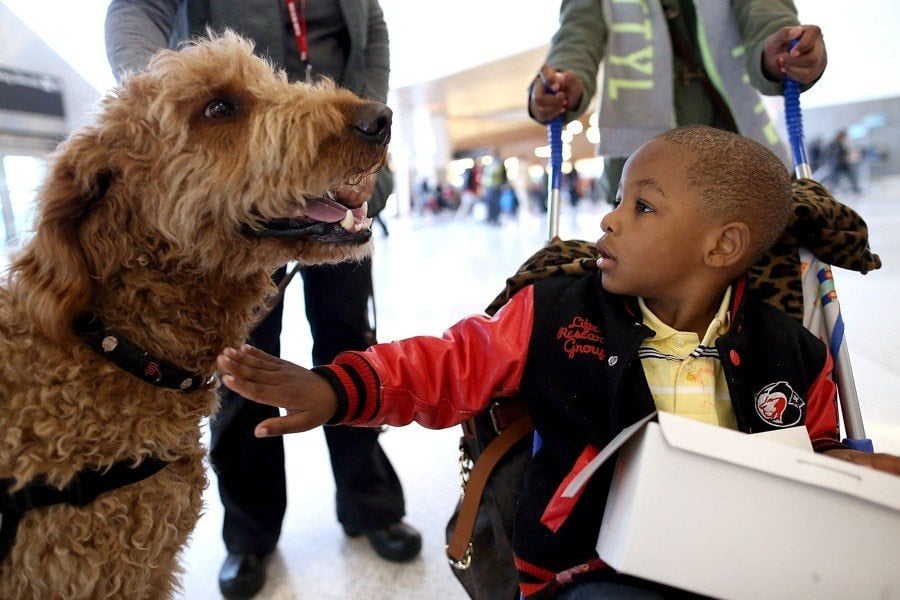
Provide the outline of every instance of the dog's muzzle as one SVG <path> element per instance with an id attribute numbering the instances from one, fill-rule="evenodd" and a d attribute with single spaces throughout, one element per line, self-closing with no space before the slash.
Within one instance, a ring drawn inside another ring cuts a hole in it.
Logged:
<path id="1" fill-rule="evenodd" d="M 371 234 L 370 226 L 372 219 L 367 216 L 367 202 L 355 208 L 350 208 L 338 202 L 330 196 L 306 197 L 303 201 L 303 209 L 295 216 L 270 219 L 251 226 L 247 224 L 242 225 L 241 232 L 249 236 L 288 239 L 309 239 L 325 244 L 358 245 L 370 240 Z"/>
<path id="2" fill-rule="evenodd" d="M 300 239 L 310 239 L 322 243 L 348 245 L 356 245 L 364 243 L 371 238 L 371 230 L 367 228 L 355 231 L 346 230 L 340 223 L 329 223 L 301 220 L 282 218 L 265 222 L 262 229 L 254 229 L 246 224 L 242 226 L 242 233 L 257 237 L 262 237 L 299 240 Z"/>
<path id="3" fill-rule="evenodd" d="M 354 245 L 364 243 L 371 238 L 370 219 L 365 216 L 366 206 L 351 208 L 339 204 L 330 195 L 304 199 L 305 207 L 301 215 L 293 217 L 270 219 L 253 226 L 244 223 L 241 228 L 242 233 L 250 236 L 286 239 L 310 239 L 321 243 Z M 358 138 L 364 143 L 372 146 L 385 147 L 391 139 L 392 110 L 383 103 L 371 101 L 363 104 L 358 108 L 353 116 L 352 126 Z"/>
<path id="4" fill-rule="evenodd" d="M 392 110 L 384 104 L 376 102 L 370 102 L 358 109 L 354 118 L 354 127 L 360 137 L 366 142 L 375 145 L 386 145 L 391 140 Z"/>

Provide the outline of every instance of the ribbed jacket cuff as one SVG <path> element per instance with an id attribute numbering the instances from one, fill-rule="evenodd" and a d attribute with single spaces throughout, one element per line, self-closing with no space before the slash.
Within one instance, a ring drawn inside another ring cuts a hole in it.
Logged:
<path id="1" fill-rule="evenodd" d="M 377 374 L 368 362 L 355 352 L 346 352 L 338 355 L 332 364 L 313 368 L 314 372 L 326 378 L 335 390 L 338 406 L 334 415 L 326 424 L 365 425 L 372 421 L 378 413 L 380 407 L 379 380 Z"/>
<path id="2" fill-rule="evenodd" d="M 332 425 L 341 423 L 347 414 L 349 401 L 347 391 L 341 381 L 341 379 L 337 372 L 330 366 L 318 366 L 310 369 L 315 373 L 326 378 L 336 393 L 337 401 L 337 408 L 335 413 L 330 420 L 326 422 L 326 425 Z"/>

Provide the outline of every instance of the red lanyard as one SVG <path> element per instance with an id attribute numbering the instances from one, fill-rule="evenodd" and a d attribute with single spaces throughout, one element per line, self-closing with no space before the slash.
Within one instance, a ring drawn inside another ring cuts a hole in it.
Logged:
<path id="1" fill-rule="evenodd" d="M 300 54 L 300 58 L 309 70 L 307 30 L 305 15 L 306 0 L 285 0 Z M 298 13 L 297 4 L 299 4 L 299 15 Z"/>

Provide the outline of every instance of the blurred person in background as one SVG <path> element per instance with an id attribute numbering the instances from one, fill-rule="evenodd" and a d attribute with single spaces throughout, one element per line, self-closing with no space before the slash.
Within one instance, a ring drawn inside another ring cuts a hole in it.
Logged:
<path id="1" fill-rule="evenodd" d="M 477 164 L 464 172 L 462 185 L 459 193 L 460 197 L 460 202 L 456 214 L 457 218 L 465 218 L 471 215 L 473 207 L 478 203 L 481 171 Z"/>
<path id="2" fill-rule="evenodd" d="M 840 130 L 829 146 L 827 154 L 829 169 L 823 180 L 822 184 L 837 190 L 845 177 L 849 180 L 852 191 L 856 194 L 860 194 L 862 190 L 859 183 L 857 170 L 862 157 L 862 153 L 859 148 L 851 144 L 846 130 Z"/>
<path id="3" fill-rule="evenodd" d="M 481 187 L 483 194 L 482 198 L 487 208 L 487 213 L 486 222 L 490 225 L 499 226 L 501 213 L 501 195 L 503 185 L 507 183 L 507 173 L 503 161 L 499 156 L 495 154 L 490 164 L 485 165 L 483 169 L 481 181 Z"/>

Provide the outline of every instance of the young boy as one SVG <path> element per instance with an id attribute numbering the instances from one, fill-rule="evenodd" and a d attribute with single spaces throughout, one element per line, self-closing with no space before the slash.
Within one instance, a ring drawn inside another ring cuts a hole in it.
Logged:
<path id="1" fill-rule="evenodd" d="M 655 410 L 670 411 L 703 421 L 751 433 L 805 423 L 814 448 L 900 474 L 900 457 L 859 453 L 841 447 L 831 359 L 824 344 L 789 316 L 753 298 L 746 289 L 744 273 L 780 235 L 790 214 L 790 178 L 783 164 L 762 145 L 741 136 L 703 126 L 689 126 L 667 132 L 642 146 L 626 163 L 616 208 L 602 219 L 603 235 L 597 243 L 599 275 L 551 277 L 520 290 L 494 317 L 472 316 L 452 326 L 442 338 L 417 337 L 338 356 L 334 363 L 310 371 L 247 347 L 225 350 L 218 361 L 225 385 L 248 398 L 287 408 L 287 416 L 262 422 L 255 431 L 259 437 L 302 431 L 327 423 L 371 426 L 417 422 L 432 429 L 453 426 L 484 410 L 492 397 L 522 395 L 544 444 L 531 461 L 517 510 L 513 545 L 524 598 L 598 597 L 595 585 L 642 598 L 667 591 L 651 583 L 617 577 L 596 558 L 595 547 L 613 466 L 599 470 L 560 527 L 548 527 L 548 515 L 558 516 L 563 482 L 626 426 Z"/>

